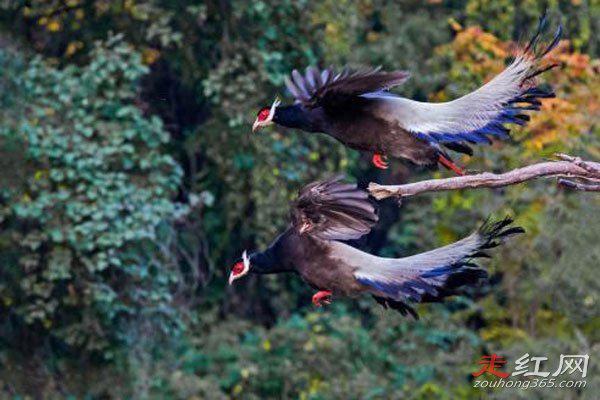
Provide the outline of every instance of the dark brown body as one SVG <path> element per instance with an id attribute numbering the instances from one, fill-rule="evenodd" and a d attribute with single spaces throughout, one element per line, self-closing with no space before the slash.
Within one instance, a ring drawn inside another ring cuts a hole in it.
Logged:
<path id="1" fill-rule="evenodd" d="M 356 295 L 366 290 L 365 286 L 357 282 L 353 274 L 355 268 L 332 256 L 331 242 L 314 238 L 309 235 L 299 235 L 292 229 L 288 229 L 278 240 L 277 248 L 279 260 L 283 263 L 282 267 L 288 270 L 294 270 L 312 287 L 319 290 L 331 290 L 335 295 L 351 296 Z"/>
<path id="2" fill-rule="evenodd" d="M 310 126 L 304 126 L 303 129 L 313 132 L 321 132 L 333 137 L 345 145 L 356 150 L 366 151 L 396 158 L 405 158 L 418 165 L 436 165 L 438 161 L 439 150 L 431 144 L 419 139 L 399 126 L 397 122 L 390 122 L 378 116 L 376 112 L 376 106 L 377 100 L 367 99 L 361 99 L 327 114 L 322 107 L 311 109 L 301 109 L 311 122 Z"/>
<path id="3" fill-rule="evenodd" d="M 436 165 L 438 158 L 438 150 L 427 143 L 418 139 L 397 125 L 393 125 L 375 117 L 370 116 L 363 118 L 350 118 L 337 121 L 331 132 L 326 132 L 349 147 L 357 150 L 366 151 L 396 158 L 405 158 L 418 165 Z"/>

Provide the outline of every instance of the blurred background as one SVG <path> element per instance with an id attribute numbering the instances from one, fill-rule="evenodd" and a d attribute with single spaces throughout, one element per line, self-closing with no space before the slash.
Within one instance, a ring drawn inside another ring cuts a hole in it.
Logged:
<path id="1" fill-rule="evenodd" d="M 357 246 L 383 256 L 404 256 L 454 241 L 477 227 L 488 216 L 512 215 L 528 232 L 492 254 L 489 283 L 439 305 L 418 306 L 419 322 L 385 311 L 369 298 L 337 301 L 322 310 L 310 305 L 312 291 L 295 276 L 251 276 L 230 288 L 226 281 L 230 267 L 243 250 L 262 248 L 287 225 L 288 203 L 303 184 L 341 171 L 364 186 L 370 181 L 397 183 L 451 175 L 447 172 L 419 171 L 396 160 L 389 171 L 374 170 L 368 156 L 344 148 L 331 138 L 274 128 L 252 136 L 249 129 L 257 111 L 283 92 L 283 78 L 294 68 L 345 64 L 410 70 L 413 78 L 397 92 L 421 100 L 446 101 L 471 91 L 503 69 L 515 44 L 529 39 L 545 7 L 549 10 L 551 30 L 562 22 L 566 36 L 550 58 L 562 65 L 542 78 L 556 89 L 557 99 L 548 99 L 526 128 L 513 129 L 513 141 L 476 149 L 476 157 L 457 160 L 471 170 L 502 171 L 540 161 L 560 152 L 600 160 L 599 3 L 594 0 L 357 0 L 294 1 L 162 0 L 0 0 L 0 398 L 330 399 L 469 398 L 598 398 L 600 363 L 600 200 L 596 194 L 565 192 L 549 179 L 497 190 L 462 191 L 423 195 L 404 201 L 400 207 L 392 200 L 381 203 L 381 224 Z M 503 355 L 511 363 L 526 352 L 557 360 L 560 354 L 590 354 L 586 389 L 477 389 L 471 383 L 482 354 Z"/>

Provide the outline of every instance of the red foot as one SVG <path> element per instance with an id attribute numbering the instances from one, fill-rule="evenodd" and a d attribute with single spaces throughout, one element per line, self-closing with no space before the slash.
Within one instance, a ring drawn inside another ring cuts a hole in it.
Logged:
<path id="1" fill-rule="evenodd" d="M 319 291 L 313 295 L 312 300 L 313 304 L 318 307 L 320 307 L 327 304 L 331 304 L 331 299 L 332 291 L 326 290 L 321 290 L 323 291 Z"/>
<path id="2" fill-rule="evenodd" d="M 388 169 L 389 165 L 387 161 L 387 157 L 380 154 L 374 154 L 372 158 L 372 162 L 375 166 L 376 167 L 380 169 Z"/>
<path id="3" fill-rule="evenodd" d="M 465 175 L 465 174 L 464 170 L 463 170 L 451 161 L 442 155 L 439 155 L 438 162 L 444 166 L 445 167 L 453 171 L 458 175 L 461 176 Z"/>

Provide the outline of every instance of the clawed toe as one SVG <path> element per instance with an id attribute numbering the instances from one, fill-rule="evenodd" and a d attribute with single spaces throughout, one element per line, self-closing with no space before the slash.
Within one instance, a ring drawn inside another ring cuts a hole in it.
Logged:
<path id="1" fill-rule="evenodd" d="M 312 298 L 312 302 L 315 306 L 320 307 L 331 304 L 332 300 L 331 299 L 332 292 L 328 290 L 323 290 L 325 291 L 320 291 L 314 294 Z"/>
<path id="2" fill-rule="evenodd" d="M 387 157 L 379 154 L 374 154 L 372 160 L 372 162 L 375 166 L 376 167 L 380 169 L 388 169 L 389 165 L 387 161 Z"/>

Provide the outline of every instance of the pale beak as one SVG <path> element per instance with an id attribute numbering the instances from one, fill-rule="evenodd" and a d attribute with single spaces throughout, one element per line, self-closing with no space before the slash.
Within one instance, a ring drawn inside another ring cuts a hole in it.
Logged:
<path id="1" fill-rule="evenodd" d="M 252 132 L 255 133 L 262 127 L 261 124 L 261 122 L 257 119 L 256 119 L 252 127 Z"/>
<path id="2" fill-rule="evenodd" d="M 229 285 L 231 285 L 236 278 L 234 274 L 232 273 L 234 272 L 230 273 L 229 280 L 228 279 Z"/>

